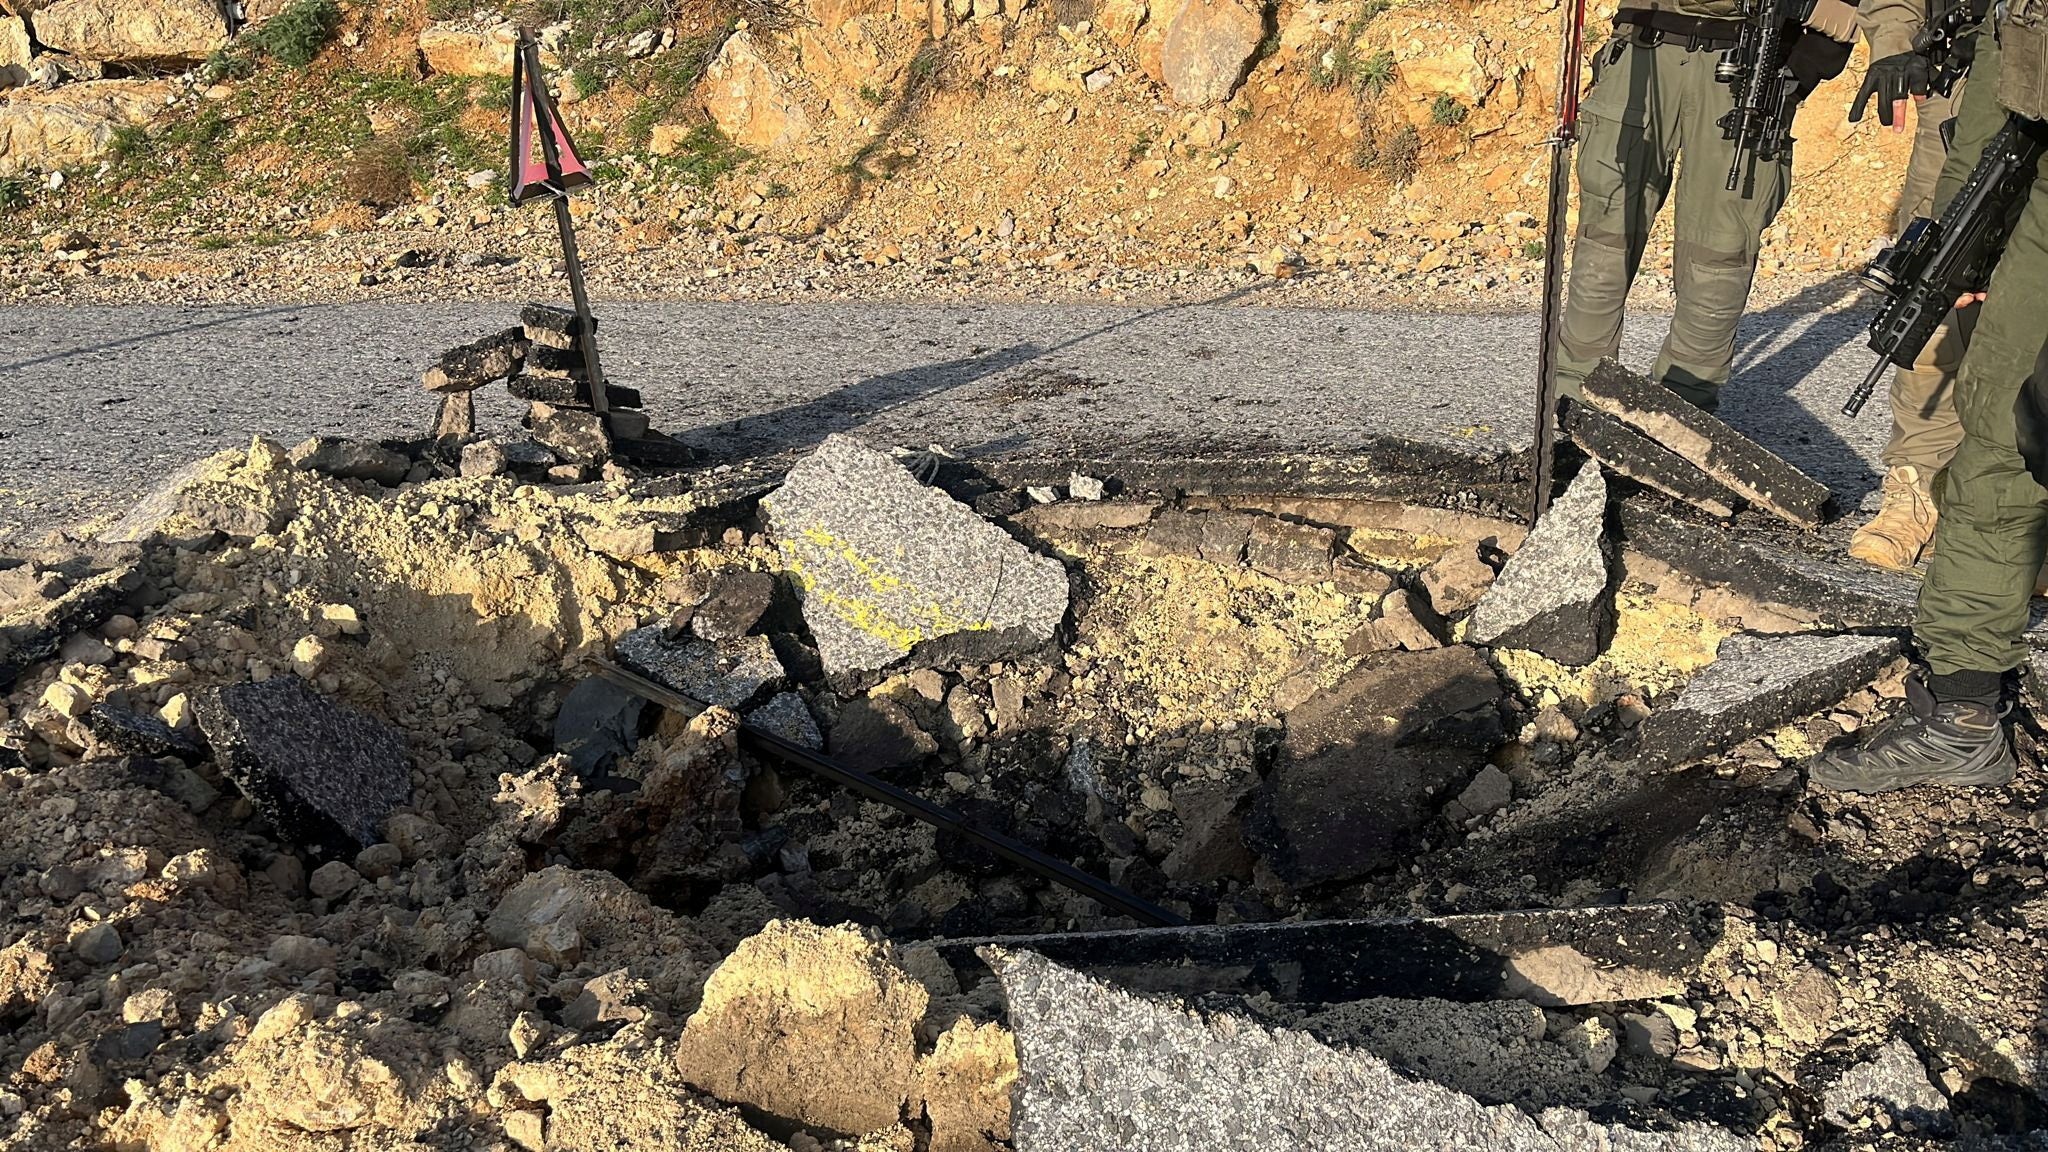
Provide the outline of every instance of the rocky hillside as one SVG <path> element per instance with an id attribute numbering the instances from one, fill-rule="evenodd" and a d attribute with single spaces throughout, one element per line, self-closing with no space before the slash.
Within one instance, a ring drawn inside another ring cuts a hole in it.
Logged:
<path id="1" fill-rule="evenodd" d="M 1070 268 L 1098 264 L 1140 275 L 1251 264 L 1268 276 L 1332 267 L 1451 293 L 1524 291 L 1535 273 L 1558 11 L 1524 0 L 1285 0 L 1262 7 L 1244 0 L 575 0 L 510 12 L 460 11 L 470 0 L 337 5 L 336 0 L 271 0 L 225 16 L 205 0 L 0 0 L 0 112 L 0 204 L 37 222 L 10 251 L 23 284 L 95 272 L 110 248 L 169 240 L 200 252 L 388 230 L 468 235 L 489 256 L 520 252 L 529 226 L 498 194 L 513 20 L 537 23 L 582 151 L 600 161 L 600 188 L 578 202 L 597 249 L 684 257 L 678 269 L 772 256 L 863 266 Z M 1885 228 L 1908 140 L 1842 120 L 1855 70 L 1813 97 L 1800 123 L 1799 186 L 1768 247 L 1765 274 L 1823 275 L 1858 261 Z M 313 259 L 297 283 L 355 284 L 379 258 Z"/>

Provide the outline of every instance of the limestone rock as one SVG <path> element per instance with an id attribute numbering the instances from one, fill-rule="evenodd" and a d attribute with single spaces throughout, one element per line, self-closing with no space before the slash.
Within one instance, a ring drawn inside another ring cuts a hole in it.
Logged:
<path id="1" fill-rule="evenodd" d="M 147 122 L 164 108 L 164 97 L 173 89 L 167 81 L 110 80 L 68 84 L 49 92 L 26 88 L 9 92 L 0 101 L 0 176 L 13 176 L 30 169 L 57 170 L 81 166 L 99 159 L 107 150 L 119 128 Z"/>
<path id="2" fill-rule="evenodd" d="M 34 36 L 45 48 L 86 60 L 130 64 L 174 64 L 200 61 L 227 42 L 227 28 L 218 8 L 205 0 L 58 0 L 34 14 Z"/>
<path id="3" fill-rule="evenodd" d="M 647 901 L 611 872 L 572 869 L 557 865 L 529 874 L 503 896 L 483 924 L 486 936 L 499 947 L 522 949 L 534 959 L 561 966 L 575 965 L 585 945 L 600 945 L 612 936 L 645 931 L 649 919 Z"/>
<path id="4" fill-rule="evenodd" d="M 929 1001 L 924 987 L 900 967 L 892 945 L 851 928 L 825 928 L 795 921 L 775 921 L 735 949 L 705 982 L 700 1007 L 690 1018 L 677 1045 L 677 1068 L 692 1084 L 724 1100 L 749 1105 L 798 1122 L 856 1134 L 891 1127 L 918 1086 L 916 1029 Z"/>
<path id="5" fill-rule="evenodd" d="M 534 439 L 565 461 L 592 465 L 601 463 L 610 455 L 611 439 L 602 419 L 592 412 L 534 402 L 528 421 Z"/>
<path id="6" fill-rule="evenodd" d="M 1898 650 L 1898 639 L 1887 636 L 1841 635 L 1802 635 L 1771 637 L 1743 634 L 1723 640 L 1712 663 L 1690 680 L 1676 700 L 1655 710 L 1642 726 L 1641 755 L 1656 764 L 1681 765 L 1726 749 L 1756 734 L 1768 732 L 1836 702 L 1870 680 Z"/>
<path id="7" fill-rule="evenodd" d="M 430 72 L 440 75 L 490 77 L 497 78 L 509 76 L 517 44 L 517 30 L 510 22 L 477 27 L 458 20 L 428 24 L 418 35 L 418 46 Z"/>
<path id="8" fill-rule="evenodd" d="M 1331 529 L 1269 517 L 1258 517 L 1253 524 L 1247 540 L 1246 561 L 1254 569 L 1276 578 L 1293 582 L 1314 582 L 1329 578 L 1337 534 Z"/>
<path id="9" fill-rule="evenodd" d="M 0 16 L 0 90 L 29 84 L 29 66 L 32 54 L 32 47 L 25 20 L 17 16 Z"/>
<path id="10" fill-rule="evenodd" d="M 1059 561 L 1035 553 L 942 492 L 920 484 L 894 460 L 848 436 L 834 435 L 789 472 L 782 486 L 760 501 L 788 572 L 797 585 L 806 619 L 828 672 L 880 668 L 899 661 L 919 645 L 943 641 L 961 646 L 986 646 L 992 656 L 1049 642 L 1064 619 L 1068 604 L 1067 574 Z"/>
<path id="11" fill-rule="evenodd" d="M 938 1037 L 932 1052 L 918 1063 L 917 1078 L 922 1110 L 932 1127 L 931 1152 L 998 1152 L 1010 1137 L 1010 1098 L 1018 1073 L 1015 1039 L 998 1023 L 979 1024 L 963 1016 Z"/>
<path id="12" fill-rule="evenodd" d="M 787 82 L 762 54 L 751 32 L 743 30 L 729 37 L 706 73 L 701 90 L 705 109 L 720 129 L 738 146 L 769 151 L 792 149 L 806 141 L 813 132 L 807 113 L 794 97 Z"/>
<path id="13" fill-rule="evenodd" d="M 1596 659 L 1612 634 L 1615 607 L 1608 592 L 1607 484 L 1598 464 L 1587 464 L 1541 518 L 1474 609 L 1468 621 L 1470 640 L 1479 644 L 1532 650 L 1565 665 L 1582 666 Z"/>
<path id="14" fill-rule="evenodd" d="M 1263 23 L 1258 11 L 1237 0 L 1186 0 L 1165 30 L 1160 59 L 1162 74 L 1176 104 L 1191 107 L 1220 103 L 1228 99 L 1244 75 L 1248 62 L 1263 36 Z"/>
<path id="15" fill-rule="evenodd" d="M 1462 544 L 1453 547 L 1425 567 L 1419 575 L 1419 581 L 1429 598 L 1429 606 L 1440 616 L 1451 617 L 1469 611 L 1480 601 L 1496 577 L 1493 569 L 1479 558 L 1477 546 Z"/>
<path id="16" fill-rule="evenodd" d="M 48 953 L 31 947 L 30 938 L 25 936 L 0 951 L 0 1022 L 9 1022 L 33 1012 L 55 988 L 55 967 Z"/>
<path id="17" fill-rule="evenodd" d="M 1319 692 L 1289 713 L 1279 761 L 1260 787 L 1245 822 L 1246 841 L 1284 881 L 1306 885 L 1352 878 L 1396 862 L 1417 830 L 1434 819 L 1450 788 L 1464 783 L 1480 767 L 1484 753 L 1504 737 L 1503 691 L 1490 666 L 1475 648 L 1461 646 L 1422 651 L 1373 654 L 1331 688 Z"/>

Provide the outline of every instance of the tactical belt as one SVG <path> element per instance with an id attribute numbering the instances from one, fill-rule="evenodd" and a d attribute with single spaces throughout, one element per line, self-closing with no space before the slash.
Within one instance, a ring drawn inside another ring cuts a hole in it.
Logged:
<path id="1" fill-rule="evenodd" d="M 1624 8 L 1614 17 L 1616 29 L 1634 28 L 1637 42 L 1652 46 L 1668 42 L 1682 43 L 1691 51 L 1727 49 L 1738 45 L 1741 20 L 1692 16 L 1656 9 Z"/>

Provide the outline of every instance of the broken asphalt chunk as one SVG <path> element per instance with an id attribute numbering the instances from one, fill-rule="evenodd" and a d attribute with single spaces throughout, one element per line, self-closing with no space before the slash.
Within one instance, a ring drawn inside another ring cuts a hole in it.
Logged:
<path id="1" fill-rule="evenodd" d="M 411 468 L 411 462 L 402 454 L 370 442 L 335 436 L 314 436 L 307 439 L 290 452 L 292 465 L 303 471 L 314 471 L 344 479 L 371 480 L 385 487 L 395 487 L 401 483 Z"/>
<path id="2" fill-rule="evenodd" d="M 793 692 L 781 692 L 747 714 L 744 719 L 747 724 L 804 748 L 823 750 L 824 738 L 808 708 L 800 696 Z"/>
<path id="3" fill-rule="evenodd" d="M 553 737 L 556 751 L 568 756 L 572 767 L 583 777 L 601 773 L 612 761 L 630 751 L 636 743 L 644 700 L 596 676 L 578 682 L 562 701 L 554 720 Z"/>
<path id="4" fill-rule="evenodd" d="M 1178 1004 L 1147 1000 L 1028 952 L 990 949 L 989 961 L 1001 980 L 1020 1063 L 1012 1113 L 1013 1144 L 1021 1152 L 1057 1149 L 1061 1152 L 1263 1152 L 1282 1148 L 1304 1152 L 1405 1152 L 1419 1148 L 1463 1152 L 1651 1152 L 1739 1152 L 1751 1142 L 1707 1123 L 1685 1122 L 1657 1132 L 1601 1123 L 1582 1110 L 1554 1106 L 1531 1114 L 1513 1105 L 1488 1105 L 1447 1087 L 1411 1077 L 1371 1053 L 1334 1049 L 1301 1032 L 1264 1027 L 1242 1015 L 1192 1012 Z"/>
<path id="5" fill-rule="evenodd" d="M 572 310 L 541 303 L 528 303 L 522 307 L 520 315 L 523 326 L 571 336 L 577 335 L 579 331 L 577 314 Z M 593 330 L 599 325 L 594 317 L 590 323 Z"/>
<path id="6" fill-rule="evenodd" d="M 509 384 L 509 392 L 516 398 L 558 405 L 589 405 L 590 394 L 586 385 L 570 379 L 522 374 L 513 378 Z M 637 389 L 607 384 L 606 389 L 607 406 L 613 408 L 641 408 L 643 398 Z"/>
<path id="7" fill-rule="evenodd" d="M 196 733 L 174 729 L 159 717 L 102 704 L 91 708 L 82 719 L 100 750 L 106 753 L 155 757 L 176 757 L 190 762 L 206 757 L 207 749 Z"/>
<path id="8" fill-rule="evenodd" d="M 1568 666 L 1582 666 L 1596 659 L 1613 633 L 1615 611 L 1609 591 L 1609 547 L 1606 534 L 1607 483 L 1598 463 L 1588 463 L 1538 521 L 1474 609 L 1468 621 L 1469 638 L 1478 644 L 1532 650 Z"/>
<path id="9" fill-rule="evenodd" d="M 1757 506 L 1801 527 L 1818 527 L 1831 494 L 1828 489 L 1713 416 L 1683 400 L 1668 389 L 1609 360 L 1602 362 L 1583 386 L 1586 400 L 1687 460 L 1720 483 Z"/>
<path id="10" fill-rule="evenodd" d="M 422 375 L 426 390 L 440 392 L 468 392 L 493 380 L 509 377 L 519 366 L 528 348 L 523 329 L 514 327 L 450 349 L 442 354 L 438 362 Z"/>
<path id="11" fill-rule="evenodd" d="M 1844 1128 L 1853 1127 L 1862 1116 L 1875 1111 L 1894 1124 L 1904 1120 L 1925 1131 L 1941 1133 L 1953 1130 L 1953 1118 L 1947 1098 L 1934 1086 L 1919 1055 L 1904 1039 L 1894 1039 L 1861 1061 L 1820 1086 L 1825 1119 Z"/>
<path id="12" fill-rule="evenodd" d="M 105 621 L 145 577 L 138 565 L 128 564 L 80 579 L 51 601 L 31 601 L 0 617 L 0 688 L 10 687 L 26 668 L 56 655 L 67 637 Z"/>
<path id="13" fill-rule="evenodd" d="M 195 695 L 193 711 L 223 774 L 238 786 L 286 842 L 336 853 L 354 853 L 343 839 L 361 847 L 377 842 L 384 817 L 411 799 L 412 762 L 402 739 L 388 725 L 322 696 L 296 676 L 279 675 L 258 683 L 242 683 Z"/>
<path id="14" fill-rule="evenodd" d="M 1114 929 L 934 941 L 941 956 L 971 983 L 983 947 L 1030 951 L 1069 968 L 1114 974 L 1126 986 L 1140 991 L 1188 994 L 1216 986 L 1217 974 L 1228 974 L 1245 993 L 1264 992 L 1287 1004 L 1343 1003 L 1378 997 L 1476 1002 L 1516 999 L 1550 1008 L 1682 996 L 1721 935 L 1720 910 L 1711 905 L 1668 902 L 1457 915 Z"/>
<path id="15" fill-rule="evenodd" d="M 581 350 L 556 348 L 545 344 L 535 344 L 530 351 L 524 366 L 524 375 L 529 377 L 552 378 L 572 384 L 583 384 L 587 393 L 587 367 Z"/>
<path id="16" fill-rule="evenodd" d="M 1775 637 L 1742 634 L 1722 641 L 1714 662 L 1698 673 L 1672 702 L 1656 709 L 1642 724 L 1640 755 L 1653 764 L 1673 766 L 1694 762 L 1831 705 L 1874 678 L 1899 649 L 1897 638 L 1882 636 L 1813 634 Z"/>
<path id="17" fill-rule="evenodd" d="M 1594 407 L 1567 402 L 1561 415 L 1561 425 L 1568 436 L 1587 454 L 1609 470 L 1719 518 L 1732 517 L 1741 499 L 1692 463 Z"/>
<path id="18" fill-rule="evenodd" d="M 1262 784 L 1245 820 L 1245 840 L 1287 884 L 1306 885 L 1352 879 L 1397 862 L 1423 826 L 1433 821 L 1447 796 L 1456 794 L 1482 765 L 1485 753 L 1504 738 L 1503 689 L 1486 659 L 1474 648 L 1462 645 L 1419 652 L 1390 652 L 1371 655 L 1335 685 L 1316 693 L 1289 714 L 1279 760 Z"/>
<path id="19" fill-rule="evenodd" d="M 1826 629 L 1909 627 L 1914 617 L 1919 583 L 1911 577 L 1846 560 L 1811 555 L 1740 536 L 1716 527 L 1684 520 L 1631 501 L 1620 505 L 1619 518 L 1628 549 L 1670 566 L 1703 584 L 1723 586 L 1758 603 Z"/>
<path id="20" fill-rule="evenodd" d="M 666 639 L 660 626 L 645 626 L 622 635 L 614 648 L 614 658 L 626 668 L 689 698 L 705 704 L 734 709 L 742 708 L 782 683 L 785 673 L 767 636 L 750 636 L 716 643 L 696 638 Z"/>
<path id="21" fill-rule="evenodd" d="M 1050 640 L 1065 618 L 1069 592 L 1067 574 L 1058 560 L 1038 555 L 943 492 L 922 485 L 894 460 L 847 435 L 833 435 L 790 471 L 782 485 L 760 501 L 786 567 L 799 590 L 804 614 L 828 673 L 876 669 L 898 662 L 922 642 L 970 634 L 996 634 L 1007 648 L 1030 648 Z"/>

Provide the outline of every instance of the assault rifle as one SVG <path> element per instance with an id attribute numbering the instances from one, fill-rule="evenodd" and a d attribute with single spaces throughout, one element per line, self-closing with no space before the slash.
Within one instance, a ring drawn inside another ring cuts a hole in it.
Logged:
<path id="1" fill-rule="evenodd" d="M 1755 163 L 1773 161 L 1791 147 L 1791 125 L 1798 109 L 1799 83 L 1786 66 L 1791 41 L 1805 15 L 1795 15 L 1791 8 L 1810 8 L 1810 0 L 1743 0 L 1737 46 L 1724 51 L 1715 68 L 1716 79 L 1732 86 L 1737 104 L 1719 123 L 1725 138 L 1737 143 L 1725 187 L 1732 192 L 1741 184 L 1746 158 L 1751 177 L 1745 198 L 1753 194 Z"/>
<path id="2" fill-rule="evenodd" d="M 1967 43 L 1980 29 L 1988 14 L 1988 5 L 1981 0 L 1957 0 L 1935 15 L 1915 34 L 1911 49 L 1928 61 L 1931 75 L 1931 91 L 1945 97 L 1953 94 L 1955 87 L 1968 72 L 1974 56 L 1974 43 Z"/>
<path id="3" fill-rule="evenodd" d="M 1881 357 L 1843 406 L 1842 413 L 1853 418 L 1862 410 L 1888 366 L 1911 367 L 1961 296 L 1983 290 L 2017 222 L 2044 148 L 2048 148 L 2048 125 L 2012 116 L 1986 146 L 1979 162 L 1938 220 L 1916 219 L 1862 273 L 1863 282 L 1886 296 L 1882 307 L 1869 326 L 1869 347 Z"/>

